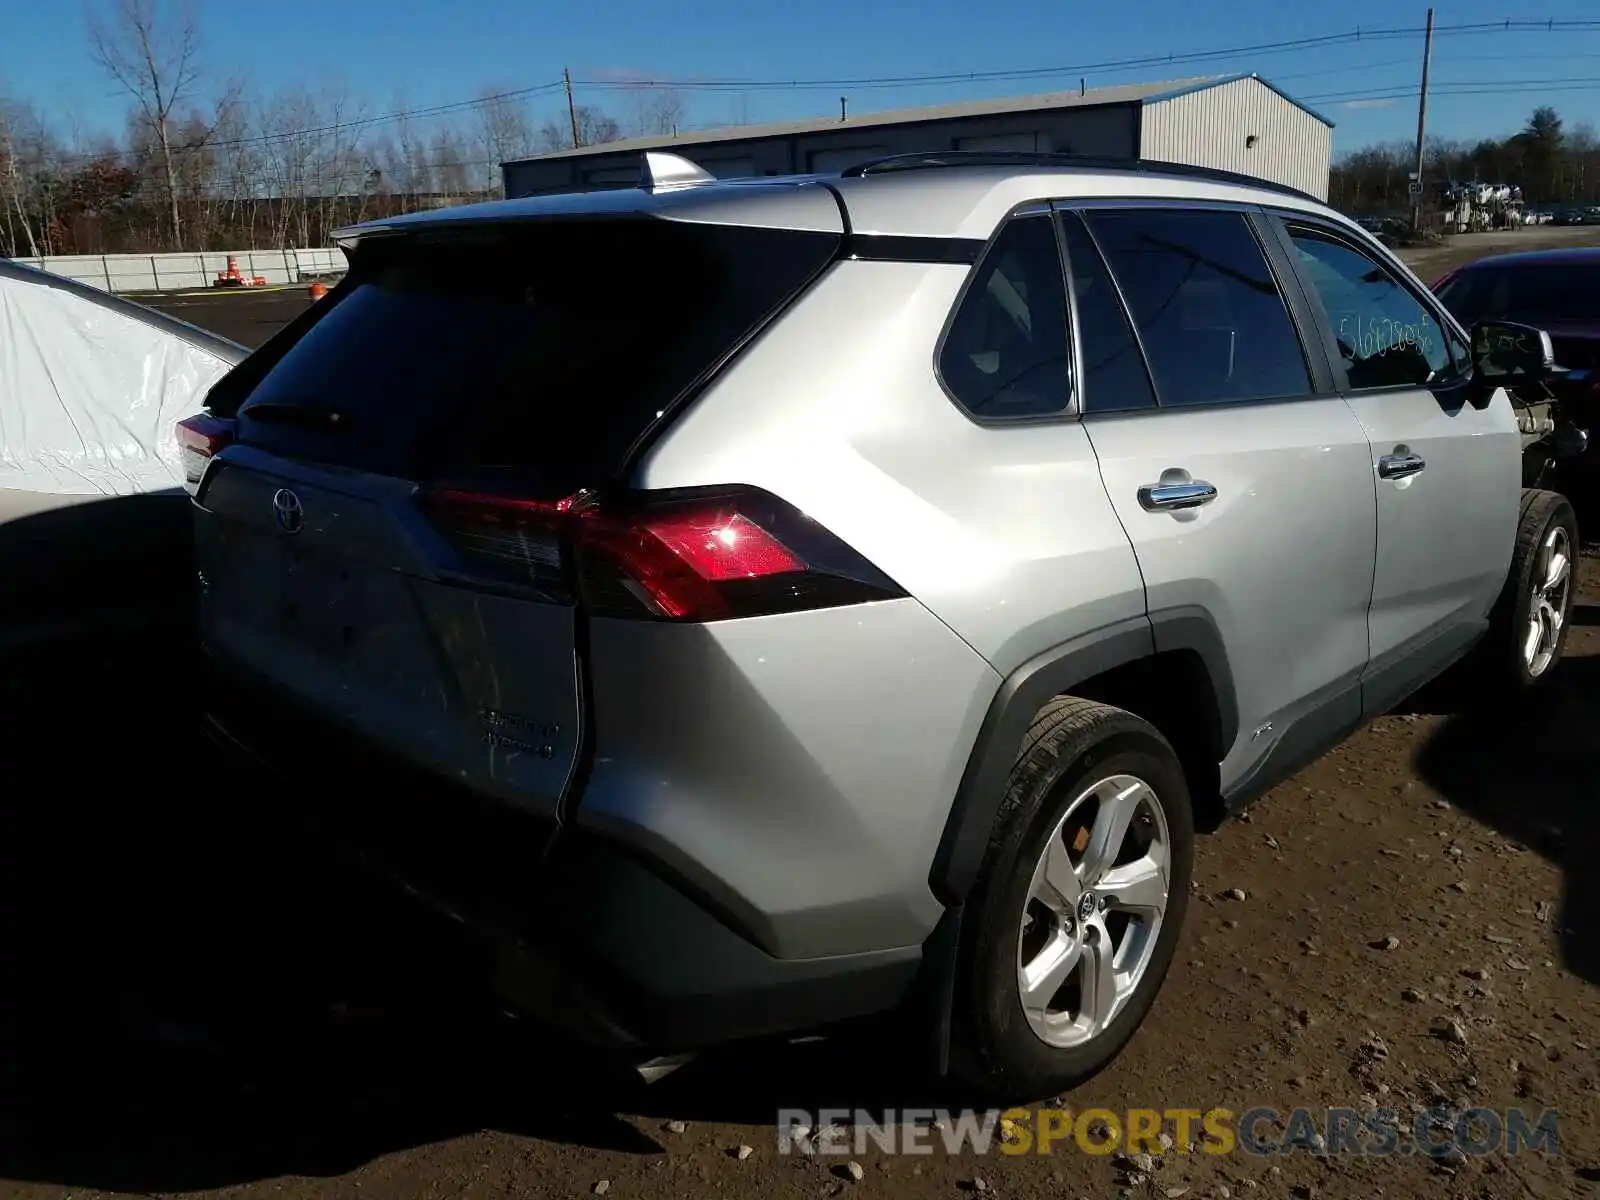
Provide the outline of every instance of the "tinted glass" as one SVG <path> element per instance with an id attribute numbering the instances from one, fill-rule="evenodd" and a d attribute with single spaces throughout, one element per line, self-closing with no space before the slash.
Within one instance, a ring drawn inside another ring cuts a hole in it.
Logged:
<path id="1" fill-rule="evenodd" d="M 1129 306 L 1153 373 L 1161 405 L 1186 405 L 1302 396 L 1310 393 L 1310 377 L 1300 342 L 1261 248 L 1243 214 L 1223 211 L 1130 209 L 1092 213 L 1087 219 Z"/>
<path id="2" fill-rule="evenodd" d="M 975 416 L 994 419 L 1049 415 L 1065 409 L 1069 394 L 1069 351 L 1065 286 L 1051 216 L 1043 214 L 1014 219 L 1003 229 L 979 267 L 950 326 L 939 359 L 940 375 L 959 403 Z"/>
<path id="3" fill-rule="evenodd" d="M 1460 369 L 1452 354 L 1451 340 L 1414 294 L 1373 259 L 1338 240 L 1307 229 L 1291 226 L 1289 231 L 1304 270 L 1326 312 L 1352 390 L 1436 384 L 1455 376 Z"/>
<path id="4" fill-rule="evenodd" d="M 1062 219 L 1072 282 L 1084 375 L 1080 388 L 1080 403 L 1086 412 L 1125 411 L 1153 407 L 1156 402 L 1143 357 L 1108 269 L 1077 213 L 1066 213 Z"/>
<path id="5" fill-rule="evenodd" d="M 658 412 L 717 363 L 831 258 L 839 239 L 826 235 L 635 218 L 426 233 L 372 243 L 359 250 L 346 293 L 269 367 L 239 410 L 242 438 L 270 451 L 409 478 L 506 472 L 557 494 L 602 483 Z"/>
<path id="6" fill-rule="evenodd" d="M 1600 260 L 1592 265 L 1550 264 L 1474 268 L 1456 275 L 1439 290 L 1439 298 L 1458 320 L 1469 326 L 1481 320 L 1502 319 L 1538 325 L 1544 322 L 1573 321 L 1600 321 Z"/>

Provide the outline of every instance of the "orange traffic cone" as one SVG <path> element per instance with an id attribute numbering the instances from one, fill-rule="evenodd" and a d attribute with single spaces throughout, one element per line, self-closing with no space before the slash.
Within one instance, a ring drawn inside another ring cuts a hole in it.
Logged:
<path id="1" fill-rule="evenodd" d="M 318 282 L 314 282 L 309 289 L 309 298 L 312 303 L 320 300 L 327 295 L 328 290 L 325 284 Z"/>
<path id="2" fill-rule="evenodd" d="M 227 258 L 227 269 L 214 280 L 214 286 L 222 287 L 247 286 L 247 282 L 240 272 L 236 255 L 230 254 Z"/>

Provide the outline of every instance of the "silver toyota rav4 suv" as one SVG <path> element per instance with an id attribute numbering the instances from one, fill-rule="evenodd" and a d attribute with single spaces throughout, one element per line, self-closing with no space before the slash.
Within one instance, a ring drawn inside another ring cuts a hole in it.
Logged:
<path id="1" fill-rule="evenodd" d="M 1561 654 L 1577 528 L 1566 500 L 1522 487 L 1520 400 L 1558 370 L 1540 331 L 1502 324 L 1464 331 L 1399 262 L 1357 226 L 1305 194 L 1222 172 L 1124 162 L 952 154 L 877 161 L 839 175 L 717 182 L 680 158 L 650 156 L 639 187 L 460 207 L 345 230 L 349 276 L 219 384 L 204 415 L 184 425 L 195 516 L 208 727 L 407 883 L 481 931 L 496 986 L 526 1010 L 639 1061 L 896 1010 L 921 1021 L 942 1070 L 984 1089 L 1041 1096 L 1070 1085 L 1114 1056 L 1147 1014 L 1174 954 L 1191 888 L 1192 838 L 1477 648 L 1499 685 L 1535 685 Z"/>

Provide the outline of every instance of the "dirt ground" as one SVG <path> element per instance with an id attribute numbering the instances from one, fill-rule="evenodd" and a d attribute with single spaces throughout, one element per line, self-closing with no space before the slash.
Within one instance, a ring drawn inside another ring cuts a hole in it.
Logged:
<path id="1" fill-rule="evenodd" d="M 1559 1154 L 1489 1155 L 1442 1167 L 1414 1157 L 1212 1155 L 1175 1146 L 1141 1177 L 1065 1145 L 1050 1155 L 857 1155 L 859 1182 L 834 1158 L 779 1154 L 774 1125 L 779 1108 L 901 1108 L 950 1102 L 903 1065 L 891 1028 L 867 1028 L 829 1041 L 750 1047 L 705 1057 L 651 1088 L 619 1077 L 560 1041 L 497 1015 L 467 980 L 451 933 L 314 851 L 250 781 L 216 778 L 182 726 L 157 732 L 108 678 L 95 703 L 44 698 L 4 726 L 0 751 L 57 765 L 33 784 L 14 772 L 6 788 L 26 814 L 0 848 L 9 975 L 0 995 L 0 1197 L 186 1194 L 257 1198 L 606 1196 L 650 1200 L 728 1196 L 1052 1197 L 1567 1197 L 1600 1193 L 1600 557 L 1586 559 L 1567 658 L 1545 695 L 1485 712 L 1449 681 L 1376 723 L 1198 845 L 1195 899 L 1177 962 L 1148 1021 L 1115 1064 L 1062 1102 L 1076 1110 L 1396 1107 L 1406 1127 L 1417 1107 L 1559 1109 Z M 265 297 L 222 297 L 236 329 L 260 334 Z"/>
<path id="2" fill-rule="evenodd" d="M 1526 226 L 1518 230 L 1461 235 L 1448 239 L 1443 246 L 1424 249 L 1403 249 L 1396 252 L 1425 283 L 1431 284 L 1441 276 L 1479 258 L 1528 250 L 1569 246 L 1579 247 L 1600 245 L 1600 226 Z"/>

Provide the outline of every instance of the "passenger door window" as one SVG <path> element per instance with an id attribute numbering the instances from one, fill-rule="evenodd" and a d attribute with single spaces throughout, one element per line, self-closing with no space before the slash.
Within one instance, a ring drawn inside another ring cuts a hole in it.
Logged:
<path id="1" fill-rule="evenodd" d="M 1130 411 L 1155 407 L 1156 401 L 1143 356 L 1110 273 L 1077 213 L 1065 212 L 1062 219 L 1082 361 L 1082 377 L 1079 388 L 1079 406 L 1086 412 Z"/>
<path id="2" fill-rule="evenodd" d="M 1046 213 L 1015 218 L 1003 229 L 979 267 L 956 312 L 939 353 L 939 373 L 952 396 L 967 412 L 981 419 L 1012 419 L 1060 414 L 1067 406 L 1070 393 L 1069 349 L 1065 285 L 1052 217 Z"/>
<path id="3" fill-rule="evenodd" d="M 1133 209 L 1093 211 L 1085 218 L 1127 302 L 1154 377 L 1156 396 L 1163 407 L 1303 397 L 1313 389 L 1304 350 L 1266 258 L 1244 213 L 1221 210 Z"/>
<path id="4" fill-rule="evenodd" d="M 1452 381 L 1463 373 L 1467 365 L 1463 347 L 1391 271 L 1335 235 L 1307 226 L 1290 225 L 1288 231 L 1304 274 L 1321 301 L 1351 391 L 1433 386 Z"/>

